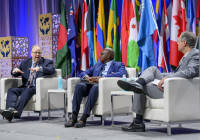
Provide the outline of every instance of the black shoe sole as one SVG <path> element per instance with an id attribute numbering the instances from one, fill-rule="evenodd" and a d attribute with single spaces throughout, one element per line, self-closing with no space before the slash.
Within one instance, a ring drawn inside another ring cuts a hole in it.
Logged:
<path id="1" fill-rule="evenodd" d="M 133 84 L 135 83 L 130 83 L 122 80 L 118 80 L 117 83 L 119 87 L 127 91 L 133 91 L 135 93 L 139 93 L 137 94 L 143 93 L 143 89 L 142 89 L 138 87 L 136 87 L 138 86 Z"/>
<path id="2" fill-rule="evenodd" d="M 128 132 L 145 132 L 145 130 L 143 129 L 126 129 L 122 128 L 123 131 Z"/>
<path id="3" fill-rule="evenodd" d="M 86 123 L 77 123 L 73 126 L 76 128 L 81 128 L 86 126 Z"/>
<path id="4" fill-rule="evenodd" d="M 77 121 L 75 122 L 69 121 L 71 122 L 67 122 L 63 125 L 66 127 L 74 127 L 74 126 Z"/>

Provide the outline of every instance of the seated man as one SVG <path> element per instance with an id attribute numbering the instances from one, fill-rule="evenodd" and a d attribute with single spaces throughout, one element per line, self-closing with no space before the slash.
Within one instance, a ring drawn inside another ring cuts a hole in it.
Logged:
<path id="1" fill-rule="evenodd" d="M 72 120 L 69 120 L 66 124 L 65 122 L 65 127 L 77 127 L 75 128 L 85 127 L 87 118 L 90 116 L 90 113 L 94 106 L 98 98 L 98 82 L 100 78 L 105 77 L 122 77 L 122 76 L 127 74 L 124 63 L 119 62 L 115 62 L 113 61 L 114 57 L 114 51 L 110 48 L 106 48 L 101 52 L 100 57 L 100 62 L 96 63 L 93 67 L 81 73 L 80 74 L 81 82 L 76 85 L 73 98 L 72 111 L 73 111 L 72 116 Z M 78 114 L 80 109 L 80 105 L 84 96 L 85 97 L 88 96 L 87 103 L 86 101 L 84 113 L 78 122 L 77 121 Z"/>
<path id="2" fill-rule="evenodd" d="M 195 48 L 196 36 L 191 32 L 183 32 L 179 38 L 178 41 L 178 50 L 182 52 L 184 55 L 182 59 L 180 60 L 179 65 L 174 72 L 170 73 L 165 73 L 161 74 L 159 70 L 155 67 L 150 67 L 144 71 L 140 77 L 136 81 L 131 83 L 119 80 L 118 85 L 123 89 L 129 91 L 134 91 L 134 93 L 139 93 L 134 95 L 133 106 L 132 111 L 136 113 L 136 117 L 129 127 L 122 127 L 123 132 L 124 131 L 135 132 L 141 132 L 145 131 L 145 125 L 143 122 L 143 118 L 146 100 L 146 95 L 152 98 L 156 99 L 163 98 L 163 91 L 164 91 L 163 87 L 164 81 L 166 78 L 175 77 L 180 77 L 189 79 L 191 78 L 198 77 L 199 75 L 199 50 Z M 156 85 L 151 82 L 155 80 L 156 79 L 160 80 L 158 84 Z"/>
<path id="3" fill-rule="evenodd" d="M 31 50 L 31 56 L 33 57 L 22 61 L 19 67 L 12 70 L 11 73 L 14 77 L 22 76 L 22 79 L 23 85 L 17 88 L 12 88 L 8 89 L 7 95 L 6 108 L 8 110 L 3 110 L 1 111 L 1 115 L 7 119 L 10 123 L 12 121 L 13 117 L 20 118 L 23 110 L 24 108 L 27 104 L 34 94 L 36 94 L 36 79 L 37 77 L 41 77 L 47 75 L 51 75 L 55 73 L 55 69 L 53 66 L 53 61 L 41 57 L 41 49 L 38 45 L 34 45 Z M 17 97 L 21 96 L 20 97 L 20 98 Z"/>

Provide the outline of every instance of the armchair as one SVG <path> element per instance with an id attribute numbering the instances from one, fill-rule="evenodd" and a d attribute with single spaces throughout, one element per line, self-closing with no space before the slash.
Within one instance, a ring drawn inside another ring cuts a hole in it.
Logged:
<path id="1" fill-rule="evenodd" d="M 39 112 L 39 117 L 41 121 L 42 119 L 42 111 L 48 110 L 48 89 L 57 89 L 58 87 L 58 76 L 61 75 L 61 71 L 60 69 L 56 69 L 56 71 L 54 75 L 42 77 L 36 79 L 36 93 L 31 99 L 24 109 L 24 111 L 30 111 Z M 6 109 L 6 106 L 7 92 L 9 88 L 20 87 L 18 86 L 22 85 L 22 79 L 20 78 L 2 78 L 1 81 L 1 108 L 2 110 Z M 59 94 L 61 95 L 57 95 L 53 98 L 51 98 L 51 102 L 50 100 L 52 110 L 53 109 L 60 109 L 64 108 L 63 105 L 64 104 L 63 95 Z M 63 89 L 66 89 L 66 80 L 63 79 L 62 83 L 63 85 Z"/>
<path id="2" fill-rule="evenodd" d="M 97 101 L 96 104 L 91 112 L 91 114 L 95 115 L 96 116 L 101 116 L 103 121 L 102 123 L 104 126 L 104 120 L 106 116 L 110 116 L 111 108 L 111 94 L 110 96 L 111 91 L 117 91 L 121 90 L 119 86 L 117 85 L 117 81 L 122 78 L 110 77 L 108 78 L 101 78 L 99 81 L 99 96 Z M 129 113 L 133 112 L 131 110 L 131 101 L 132 99 L 127 97 L 123 97 L 123 99 L 121 98 L 115 102 L 115 109 L 114 107 L 115 114 Z M 69 78 L 68 81 L 68 113 L 72 113 L 72 104 L 73 96 L 76 84 L 79 82 L 80 82 L 80 78 L 76 78 Z M 130 68 L 126 67 L 127 73 L 128 73 L 127 77 L 136 77 L 137 73 L 136 69 L 134 68 Z M 86 102 L 87 98 L 84 98 L 81 105 L 80 109 L 80 113 L 83 113 L 84 109 L 84 106 Z M 114 97 L 117 98 L 119 97 Z"/>
<path id="3" fill-rule="evenodd" d="M 184 123 L 200 122 L 200 77 L 197 77 L 192 79 L 176 78 L 170 78 L 165 80 L 164 83 L 164 98 L 162 99 L 155 99 L 147 98 L 146 103 L 146 107 L 144 115 L 144 119 L 151 120 L 151 122 L 165 124 L 167 125 L 167 134 L 171 136 L 171 125 L 174 124 L 179 124 L 179 126 Z"/>

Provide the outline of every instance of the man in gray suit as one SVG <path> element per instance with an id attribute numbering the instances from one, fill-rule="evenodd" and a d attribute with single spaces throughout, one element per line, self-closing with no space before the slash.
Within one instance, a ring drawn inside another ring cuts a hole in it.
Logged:
<path id="1" fill-rule="evenodd" d="M 146 100 L 146 95 L 152 98 L 156 99 L 163 98 L 163 87 L 164 81 L 166 78 L 175 77 L 180 77 L 189 79 L 191 78 L 198 77 L 199 75 L 199 50 L 195 48 L 194 49 L 197 37 L 191 32 L 183 32 L 179 38 L 178 41 L 178 50 L 184 54 L 184 55 L 181 60 L 180 59 L 179 65 L 174 72 L 170 73 L 160 73 L 160 71 L 155 67 L 150 67 L 144 71 L 140 77 L 134 82 L 127 82 L 120 80 L 118 81 L 118 85 L 123 89 L 129 91 L 134 91 L 135 95 L 134 94 L 133 106 L 132 111 L 136 113 L 136 117 L 129 127 L 122 127 L 123 132 L 124 131 L 135 132 L 144 132 L 145 130 L 145 125 L 143 122 L 143 118 Z M 156 86 L 154 83 L 155 79 L 159 80 L 158 84 Z"/>

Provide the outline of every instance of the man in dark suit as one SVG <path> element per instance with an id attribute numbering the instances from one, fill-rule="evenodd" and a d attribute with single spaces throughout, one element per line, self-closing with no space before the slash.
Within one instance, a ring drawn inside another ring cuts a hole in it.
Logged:
<path id="1" fill-rule="evenodd" d="M 90 116 L 90 113 L 94 106 L 98 98 L 98 82 L 100 78 L 105 77 L 122 77 L 122 76 L 127 74 L 124 63 L 119 62 L 115 62 L 113 61 L 114 57 L 114 51 L 110 48 L 106 48 L 101 52 L 100 57 L 100 62 L 96 63 L 93 67 L 81 73 L 80 74 L 81 82 L 76 85 L 74 94 L 73 98 L 72 111 L 73 111 L 72 116 L 72 120 L 69 120 L 66 124 L 65 122 L 65 127 L 77 127 L 75 128 L 85 127 L 87 118 Z M 85 109 L 83 114 L 79 121 L 77 121 L 77 119 L 80 107 L 83 97 L 87 97 L 85 96 L 89 96 L 85 105 Z"/>
<path id="2" fill-rule="evenodd" d="M 163 98 L 163 93 L 164 89 L 163 88 L 164 80 L 168 78 L 175 77 L 180 77 L 189 79 L 200 76 L 199 75 L 199 50 L 195 48 L 196 38 L 196 36 L 191 32 L 182 32 L 181 36 L 178 39 L 178 50 L 184 54 L 184 55 L 181 60 L 180 59 L 179 65 L 174 72 L 170 73 L 163 73 L 161 74 L 159 70 L 155 67 L 150 67 L 144 71 L 140 77 L 134 82 L 125 82 L 120 80 L 118 81 L 118 85 L 123 89 L 127 90 L 128 91 L 134 91 L 135 95 L 134 94 L 133 106 L 132 111 L 136 113 L 136 117 L 129 127 L 122 127 L 122 130 L 125 131 L 134 132 L 145 131 L 145 126 L 143 122 L 143 118 L 146 101 L 146 95 L 152 98 L 156 99 Z M 155 79 L 159 80 L 159 81 L 157 85 L 153 82 L 157 81 Z"/>
<path id="3" fill-rule="evenodd" d="M 34 45 L 31 50 L 31 56 L 33 57 L 22 61 L 19 67 L 12 70 L 11 73 L 14 77 L 22 76 L 22 79 L 23 85 L 17 88 L 12 88 L 8 89 L 7 96 L 6 106 L 6 110 L 1 111 L 1 115 L 7 119 L 10 123 L 12 121 L 13 117 L 20 118 L 23 110 L 24 108 L 27 104 L 34 94 L 36 94 L 36 79 L 37 77 L 41 77 L 47 75 L 51 75 L 55 73 L 55 69 L 53 66 L 53 61 L 52 61 L 48 59 L 44 59 L 41 55 L 41 49 L 38 45 Z M 20 98 L 17 97 L 21 96 L 20 97 Z"/>

